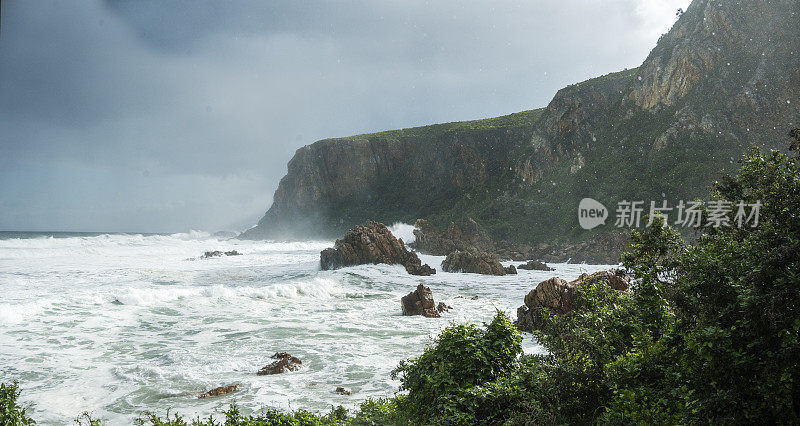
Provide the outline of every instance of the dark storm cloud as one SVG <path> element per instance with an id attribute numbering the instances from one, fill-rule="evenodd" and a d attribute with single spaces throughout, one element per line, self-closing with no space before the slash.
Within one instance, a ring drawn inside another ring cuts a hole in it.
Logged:
<path id="1" fill-rule="evenodd" d="M 570 0 L 477 2 L 371 1 L 111 1 L 3 1 L 0 46 L 0 205 L 0 229 L 82 229 L 160 231 L 243 226 L 263 214 L 294 150 L 316 139 L 431 123 L 493 116 L 546 105 L 557 89 L 586 78 L 638 65 L 673 20 L 674 9 L 686 6 L 687 0 Z"/>

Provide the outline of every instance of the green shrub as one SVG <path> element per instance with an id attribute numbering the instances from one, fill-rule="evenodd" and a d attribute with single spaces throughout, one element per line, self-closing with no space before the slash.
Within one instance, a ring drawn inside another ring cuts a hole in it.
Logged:
<path id="1" fill-rule="evenodd" d="M 5 426 L 11 426 L 34 425 L 35 423 L 32 419 L 26 416 L 26 409 L 19 406 L 17 400 L 20 393 L 17 381 L 9 384 L 4 383 L 0 384 L 0 425 Z"/>
<path id="2" fill-rule="evenodd" d="M 453 325 L 445 329 L 437 338 L 434 344 L 426 349 L 420 357 L 401 363 L 392 376 L 401 378 L 401 389 L 409 391 L 400 406 L 415 424 L 435 423 L 456 424 L 471 424 L 488 422 L 497 417 L 501 417 L 504 411 L 514 406 L 513 377 L 518 368 L 518 358 L 521 353 L 521 337 L 505 313 L 499 312 L 485 330 L 472 325 Z"/>

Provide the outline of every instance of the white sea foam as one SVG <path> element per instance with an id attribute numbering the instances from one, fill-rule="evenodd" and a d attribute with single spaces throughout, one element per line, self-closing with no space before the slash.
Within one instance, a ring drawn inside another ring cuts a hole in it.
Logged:
<path id="1" fill-rule="evenodd" d="M 15 303 L 0 303 L 0 325 L 18 324 L 29 320 L 42 313 L 47 307 L 51 305 L 51 300 L 43 299 L 31 302 Z"/>
<path id="2" fill-rule="evenodd" d="M 397 265 L 364 265 L 332 271 L 319 271 L 319 252 L 333 242 L 261 242 L 218 239 L 200 231 L 171 235 L 104 235 L 89 237 L 11 239 L 0 240 L 0 366 L 4 380 L 18 379 L 24 388 L 23 402 L 33 402 L 32 413 L 43 424 L 64 424 L 86 409 L 114 424 L 128 424 L 146 409 L 163 414 L 168 407 L 189 417 L 211 414 L 231 400 L 196 400 L 195 394 L 223 384 L 242 383 L 235 401 L 245 410 L 257 410 L 266 406 L 326 411 L 332 404 L 354 408 L 362 399 L 393 395 L 399 384 L 388 375 L 400 360 L 417 355 L 449 322 L 487 322 L 499 308 L 513 314 L 527 292 L 537 283 L 556 274 L 568 279 L 603 268 L 584 265 L 555 265 L 556 272 L 522 271 L 517 276 L 489 277 L 466 274 L 438 274 L 428 277 L 412 277 Z M 440 319 L 401 316 L 399 300 L 420 282 L 431 287 L 435 298 L 455 308 Z M 276 351 L 287 351 L 303 359 L 302 370 L 268 379 L 252 374 Z M 394 224 L 391 231 L 407 242 L 413 241 L 412 225 Z M 244 255 L 198 259 L 207 250 L 237 250 Z M 347 398 L 332 392 L 337 385 L 352 389 L 355 396 Z M 443 257 L 421 255 L 423 261 L 438 269 Z M 528 353 L 542 350 L 528 335 L 523 343 Z"/>

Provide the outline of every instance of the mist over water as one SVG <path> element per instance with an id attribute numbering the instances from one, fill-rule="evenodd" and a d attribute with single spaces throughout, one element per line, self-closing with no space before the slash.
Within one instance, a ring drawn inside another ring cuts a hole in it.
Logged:
<path id="1" fill-rule="evenodd" d="M 527 291 L 554 274 L 572 280 L 581 273 L 605 269 L 601 266 L 555 265 L 556 272 L 520 271 L 520 275 L 500 277 L 442 273 L 429 277 L 410 277 L 401 266 L 367 265 L 332 271 L 319 271 L 319 251 L 333 244 L 330 240 L 286 243 L 222 240 L 201 232 L 169 235 L 93 235 L 52 237 L 0 234 L 0 375 L 3 381 L 20 380 L 23 403 L 32 404 L 31 413 L 42 424 L 65 424 L 85 410 L 114 424 L 128 423 L 147 409 L 163 415 L 167 409 L 188 416 L 207 415 L 226 408 L 234 400 L 247 412 L 269 408 L 325 411 L 338 404 L 352 409 L 369 397 L 392 396 L 400 385 L 388 375 L 400 360 L 418 355 L 439 331 L 453 321 L 481 323 L 490 320 L 496 309 L 506 310 L 513 318 Z M 421 282 L 432 289 L 436 302 L 442 301 L 455 308 L 440 319 L 401 316 L 400 298 Z M 287 351 L 303 360 L 302 370 L 274 376 L 255 376 L 257 370 L 272 361 L 269 357 L 276 351 Z M 239 391 L 228 397 L 197 399 L 197 395 L 213 387 L 241 383 Z M 237 250 L 244 255 L 199 260 L 206 250 Z M 411 225 L 396 224 L 391 229 L 408 243 L 413 237 Z M 440 270 L 441 257 L 421 255 L 423 261 Z M 528 334 L 524 340 L 527 353 L 540 350 Z M 353 392 L 352 397 L 335 394 L 335 386 L 344 386 Z"/>

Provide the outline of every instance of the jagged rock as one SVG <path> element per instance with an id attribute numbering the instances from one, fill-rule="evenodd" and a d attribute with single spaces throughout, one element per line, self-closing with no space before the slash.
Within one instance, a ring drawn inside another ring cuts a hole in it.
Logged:
<path id="1" fill-rule="evenodd" d="M 466 218 L 450 224 L 446 230 L 440 233 L 429 224 L 427 220 L 418 219 L 415 224 L 414 234 L 416 239 L 414 243 L 409 244 L 414 248 L 428 254 L 444 256 L 454 251 L 478 251 L 493 252 L 495 248 L 494 243 L 490 237 L 478 227 L 477 223 L 471 218 Z"/>
<path id="2" fill-rule="evenodd" d="M 513 275 L 517 274 L 517 270 L 515 266 L 514 265 L 510 265 L 503 268 L 507 275 L 508 274 L 513 274 Z"/>
<path id="3" fill-rule="evenodd" d="M 535 260 L 531 260 L 526 263 L 518 266 L 518 269 L 532 270 L 545 271 L 551 271 L 555 270 L 544 263 Z"/>
<path id="4" fill-rule="evenodd" d="M 200 399 L 209 397 L 222 396 L 234 392 L 239 388 L 239 384 L 233 384 L 235 385 L 222 386 L 212 389 L 198 396 Z"/>
<path id="5" fill-rule="evenodd" d="M 436 309 L 438 311 L 437 312 L 441 313 L 450 311 L 452 308 L 451 306 L 447 305 L 443 302 L 439 302 Z"/>
<path id="6" fill-rule="evenodd" d="M 347 396 L 351 395 L 351 392 L 343 387 L 339 386 L 337 388 L 336 386 L 335 392 L 341 395 L 345 395 Z"/>
<path id="7" fill-rule="evenodd" d="M 334 248 L 327 248 L 320 253 L 320 263 L 323 270 L 335 269 L 343 267 L 364 264 L 399 264 L 404 266 L 409 274 L 416 275 L 428 275 L 435 274 L 435 270 L 427 265 L 422 265 L 421 261 L 415 252 L 407 250 L 402 240 L 395 237 L 384 224 L 369 220 L 363 225 L 359 225 L 349 230 L 342 239 L 336 240 Z"/>
<path id="8" fill-rule="evenodd" d="M 427 317 L 435 318 L 440 316 L 437 311 L 435 302 L 433 298 L 431 290 L 420 283 L 416 290 L 401 298 L 402 312 L 405 316 L 421 315 Z"/>
<path id="9" fill-rule="evenodd" d="M 241 253 L 235 250 L 223 252 L 221 251 L 216 250 L 214 251 L 206 251 L 201 257 L 201 259 L 206 259 L 214 257 L 220 257 L 224 255 L 227 256 L 237 256 L 242 255 Z"/>
<path id="10" fill-rule="evenodd" d="M 507 273 L 494 254 L 490 253 L 473 251 L 456 251 L 449 254 L 442 263 L 442 269 L 446 272 L 457 272 L 474 273 L 488 275 L 506 275 Z"/>
<path id="11" fill-rule="evenodd" d="M 572 282 L 581 283 L 593 283 L 599 281 L 605 282 L 612 288 L 619 291 L 627 291 L 630 287 L 630 277 L 622 272 L 620 269 L 612 269 L 610 270 L 597 272 L 591 275 L 584 273 L 577 279 Z"/>
<path id="12" fill-rule="evenodd" d="M 606 270 L 589 275 L 584 273 L 576 280 L 568 282 L 558 277 L 554 277 L 540 283 L 524 297 L 524 304 L 518 308 L 516 325 L 519 330 L 526 331 L 532 331 L 541 327 L 544 320 L 543 310 L 547 309 L 559 315 L 564 315 L 571 311 L 575 304 L 578 286 L 591 283 L 602 282 L 619 291 L 628 291 L 631 279 L 619 269 Z"/>
<path id="13" fill-rule="evenodd" d="M 436 270 L 432 268 L 426 264 L 421 264 L 421 261 L 414 252 L 410 252 L 412 253 L 406 258 L 406 262 L 404 265 L 407 272 L 412 275 L 423 276 L 428 276 L 436 274 Z"/>
<path id="14" fill-rule="evenodd" d="M 264 367 L 257 372 L 257 375 L 266 375 L 279 374 L 288 371 L 295 371 L 299 369 L 302 364 L 302 361 L 286 352 L 277 352 L 270 358 L 275 359 L 275 361 Z"/>

